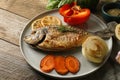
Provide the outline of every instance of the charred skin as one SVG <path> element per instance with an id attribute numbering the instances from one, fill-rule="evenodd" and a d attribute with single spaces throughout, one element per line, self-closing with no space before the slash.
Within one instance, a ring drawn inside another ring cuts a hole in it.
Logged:
<path id="1" fill-rule="evenodd" d="M 72 48 L 78 47 L 82 45 L 82 44 L 86 39 L 89 35 L 88 33 L 81 29 L 77 29 L 69 26 L 65 26 L 63 27 L 67 30 L 62 30 L 61 32 L 61 26 L 56 26 L 52 27 L 51 26 L 47 27 L 42 27 L 38 29 L 38 30 L 31 34 L 32 35 L 26 36 L 24 37 L 24 41 L 29 44 L 32 45 L 37 48 L 40 49 L 48 51 L 55 51 L 68 50 Z"/>

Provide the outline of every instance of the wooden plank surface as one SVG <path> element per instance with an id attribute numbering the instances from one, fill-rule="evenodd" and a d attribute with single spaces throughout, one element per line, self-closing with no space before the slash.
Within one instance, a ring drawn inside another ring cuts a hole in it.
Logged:
<path id="1" fill-rule="evenodd" d="M 45 6 L 46 8 L 47 0 L 0 0 L 0 80 L 55 80 L 49 77 L 46 77 L 37 72 L 28 65 L 21 53 L 19 47 L 19 42 L 20 34 L 22 30 L 25 26 L 28 21 L 35 16 L 44 11 L 46 11 Z M 111 56 L 105 65 L 97 71 L 92 74 L 86 77 L 78 79 L 79 80 L 120 80 L 120 66 L 119 64 L 115 62 L 115 58 L 116 54 L 120 49 L 120 41 L 114 39 L 114 43 Z M 98 15 L 98 16 L 102 17 L 99 15 Z M 59 80 L 58 78 L 57 80 Z"/>
<path id="2" fill-rule="evenodd" d="M 5 41 L 1 40 L 0 41 L 0 80 L 36 80 L 41 79 L 39 80 L 44 80 L 44 79 L 39 73 L 34 70 L 27 64 L 22 55 L 18 46 L 14 45 L 11 44 Z"/>
<path id="3" fill-rule="evenodd" d="M 8 41 L 13 43 L 17 45 L 19 44 L 19 40 L 20 34 L 22 30 L 25 26 L 26 24 L 29 20 L 25 18 L 21 17 L 17 15 L 4 10 L 0 9 L 0 38 L 1 38 Z"/>
<path id="4" fill-rule="evenodd" d="M 45 7 L 46 9 L 47 0 L 0 0 L 0 8 L 10 11 L 17 14 L 25 17 L 30 19 L 44 11 L 46 11 Z"/>

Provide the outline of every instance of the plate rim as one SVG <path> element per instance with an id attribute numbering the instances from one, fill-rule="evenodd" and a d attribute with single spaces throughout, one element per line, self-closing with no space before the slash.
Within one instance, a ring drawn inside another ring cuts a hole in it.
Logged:
<path id="1" fill-rule="evenodd" d="M 20 34 L 19 44 L 20 46 L 20 50 L 24 58 L 27 63 L 28 64 L 35 70 L 41 73 L 42 74 L 43 74 L 50 77 L 58 78 L 65 79 L 78 78 L 86 76 L 98 70 L 99 69 L 106 63 L 111 53 L 113 45 L 113 38 L 112 37 L 110 38 L 111 42 L 111 48 L 108 53 L 109 55 L 106 57 L 107 59 L 105 59 L 103 63 L 97 68 L 94 69 L 90 71 L 85 74 L 80 75 L 82 76 L 74 75 L 74 77 L 68 76 L 70 77 L 65 76 L 59 77 L 61 76 L 53 76 L 49 74 L 41 72 L 41 71 L 37 69 L 29 63 L 29 61 L 26 57 L 24 52 L 22 48 L 22 43 L 23 39 L 22 41 L 23 36 L 22 38 L 24 32 L 27 27 L 27 25 L 31 23 L 33 21 L 39 16 L 43 14 L 48 13 L 55 11 L 58 11 L 58 9 L 52 9 L 54 10 L 50 10 L 42 12 L 31 19 L 26 23 Z M 90 14 L 95 17 L 102 23 L 104 24 L 102 25 L 106 26 L 103 28 L 107 28 L 107 25 L 98 17 L 92 13 Z"/>

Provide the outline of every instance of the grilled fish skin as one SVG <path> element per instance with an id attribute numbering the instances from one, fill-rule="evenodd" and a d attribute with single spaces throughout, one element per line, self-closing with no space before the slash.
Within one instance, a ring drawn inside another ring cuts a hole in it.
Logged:
<path id="1" fill-rule="evenodd" d="M 82 29 L 80 29 L 68 26 L 49 26 L 45 27 L 42 27 L 37 30 L 33 33 L 29 35 L 24 37 L 24 41 L 29 44 L 39 49 L 41 49 L 47 51 L 55 51 L 68 50 L 72 48 L 78 47 L 82 45 L 82 44 L 86 39 L 89 35 L 90 36 L 87 32 Z"/>

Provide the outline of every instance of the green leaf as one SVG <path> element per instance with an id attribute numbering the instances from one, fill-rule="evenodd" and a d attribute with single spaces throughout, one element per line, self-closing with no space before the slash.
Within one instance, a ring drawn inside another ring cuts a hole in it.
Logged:
<path id="1" fill-rule="evenodd" d="M 73 0 L 67 0 L 68 5 L 69 4 L 75 1 Z"/>
<path id="2" fill-rule="evenodd" d="M 58 8 L 65 4 L 69 4 L 75 1 L 76 0 L 61 0 L 59 4 L 58 3 Z"/>
<path id="3" fill-rule="evenodd" d="M 59 0 L 49 0 L 49 1 L 46 7 L 48 9 L 52 9 L 57 8 L 58 3 L 59 5 Z"/>
<path id="4" fill-rule="evenodd" d="M 48 0 L 48 4 L 47 4 L 46 8 L 50 10 L 50 9 L 59 8 L 63 5 L 65 4 L 69 4 L 77 0 Z"/>
<path id="5" fill-rule="evenodd" d="M 59 4 L 58 3 L 58 8 L 65 4 L 67 1 L 68 0 L 61 0 Z"/>

